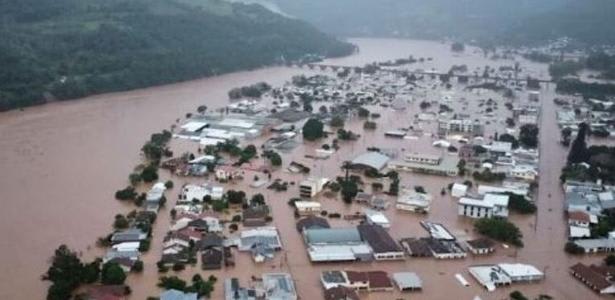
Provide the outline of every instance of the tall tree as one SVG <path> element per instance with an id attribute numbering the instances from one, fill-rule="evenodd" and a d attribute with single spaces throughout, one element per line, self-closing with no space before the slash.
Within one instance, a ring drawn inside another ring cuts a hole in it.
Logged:
<path id="1" fill-rule="evenodd" d="M 587 149 L 586 138 L 588 127 L 586 123 L 580 123 L 579 126 L 579 130 L 577 136 L 573 142 L 568 155 L 568 163 L 572 164 L 579 163 L 583 162 L 587 160 Z"/>

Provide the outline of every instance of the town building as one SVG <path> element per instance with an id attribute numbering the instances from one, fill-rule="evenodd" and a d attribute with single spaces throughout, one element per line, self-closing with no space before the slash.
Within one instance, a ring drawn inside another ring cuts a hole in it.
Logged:
<path id="1" fill-rule="evenodd" d="M 300 193 L 300 197 L 311 198 L 315 196 L 322 191 L 324 187 L 330 180 L 326 178 L 310 178 L 300 182 L 299 187 Z"/>
<path id="2" fill-rule="evenodd" d="M 262 276 L 262 281 L 263 289 L 265 292 L 265 300 L 297 300 L 297 295 L 294 282 L 290 274 L 284 273 L 263 273 Z"/>
<path id="3" fill-rule="evenodd" d="M 330 226 L 327 220 L 327 219 L 311 215 L 297 221 L 296 227 L 298 231 L 302 233 L 304 230 L 313 229 L 323 229 L 330 228 Z"/>
<path id="4" fill-rule="evenodd" d="M 403 189 L 397 198 L 396 203 L 396 209 L 414 212 L 419 212 L 424 213 L 429 212 L 432 199 L 431 195 L 423 193 L 419 193 L 412 189 Z"/>
<path id="5" fill-rule="evenodd" d="M 297 213 L 301 216 L 313 215 L 318 214 L 321 212 L 321 205 L 319 202 L 313 201 L 295 201 L 294 203 Z"/>
<path id="6" fill-rule="evenodd" d="M 348 261 L 369 261 L 373 260 L 373 253 L 371 247 L 362 239 L 358 229 L 354 227 L 346 228 L 311 229 L 303 230 L 304 239 L 307 245 L 309 258 L 313 262 Z"/>
<path id="7" fill-rule="evenodd" d="M 484 126 L 479 120 L 463 119 L 451 119 L 449 120 L 438 120 L 438 135 L 445 136 L 454 133 L 463 133 L 468 134 L 474 136 L 482 136 L 484 132 Z"/>
<path id="8" fill-rule="evenodd" d="M 599 238 L 595 239 L 580 239 L 573 241 L 576 245 L 584 250 L 584 253 L 608 253 L 615 252 L 615 239 L 609 238 Z"/>
<path id="9" fill-rule="evenodd" d="M 378 171 L 380 171 L 386 167 L 390 159 L 388 156 L 374 151 L 370 151 L 362 154 L 353 159 L 351 163 L 353 169 L 372 169 Z"/>
<path id="10" fill-rule="evenodd" d="M 466 241 L 467 247 L 470 252 L 475 255 L 483 255 L 493 253 L 495 250 L 495 242 L 489 239 L 485 238 L 481 238 L 477 239 L 471 240 Z"/>
<path id="11" fill-rule="evenodd" d="M 581 263 L 578 263 L 570 267 L 570 273 L 576 278 L 582 282 L 591 289 L 600 294 L 615 294 L 615 268 L 606 266 L 589 265 L 585 265 Z"/>
<path id="12" fill-rule="evenodd" d="M 369 209 L 364 210 L 366 222 L 367 224 L 378 225 L 384 228 L 390 228 L 391 225 L 389 219 L 382 212 Z"/>
<path id="13" fill-rule="evenodd" d="M 489 218 L 494 216 L 507 217 L 508 215 L 508 207 L 509 197 L 508 195 L 490 194 L 486 194 L 483 199 L 477 199 L 466 197 L 460 198 L 458 202 L 458 215 L 474 218 Z"/>
<path id="14" fill-rule="evenodd" d="M 407 171 L 437 175 L 444 176 L 457 176 L 458 172 L 458 168 L 459 158 L 455 155 L 446 154 L 441 156 L 439 155 L 431 155 L 414 153 L 406 156 L 403 161 L 394 161 L 389 163 L 389 168 L 394 170 Z"/>
<path id="15" fill-rule="evenodd" d="M 419 276 L 415 273 L 411 272 L 399 272 L 397 273 L 393 273 L 393 280 L 400 291 L 413 291 L 422 290 L 422 281 Z"/>
<path id="16" fill-rule="evenodd" d="M 509 285 L 513 283 L 524 282 L 535 282 L 543 279 L 545 274 L 533 266 L 519 263 L 512 264 L 506 263 L 500 263 L 502 264 L 488 265 L 480 265 L 469 267 L 468 269 L 471 275 L 482 285 L 489 291 L 494 291 L 499 286 Z"/>
<path id="17" fill-rule="evenodd" d="M 468 190 L 468 186 L 464 184 L 458 183 L 454 183 L 451 189 L 451 196 L 454 197 L 458 198 L 466 196 Z"/>
<path id="18" fill-rule="evenodd" d="M 369 244 L 373 251 L 374 258 L 377 260 L 404 260 L 404 254 L 403 250 L 388 233 L 384 228 L 378 225 L 361 224 L 357 227 L 362 239 L 366 241 Z"/>

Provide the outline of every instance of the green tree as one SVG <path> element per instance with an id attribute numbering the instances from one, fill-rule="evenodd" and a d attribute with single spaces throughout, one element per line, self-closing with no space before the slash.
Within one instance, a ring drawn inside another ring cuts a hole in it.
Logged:
<path id="1" fill-rule="evenodd" d="M 312 118 L 310 118 L 304 125 L 302 130 L 303 136 L 304 139 L 310 141 L 314 141 L 323 137 L 324 135 L 324 126 L 322 122 L 316 119 Z"/>
<path id="2" fill-rule="evenodd" d="M 331 120 L 329 124 L 332 127 L 344 127 L 344 118 L 341 118 L 343 117 L 339 115 L 335 115 Z"/>
<path id="3" fill-rule="evenodd" d="M 519 136 L 519 143 L 523 146 L 527 148 L 536 148 L 538 145 L 538 133 L 539 131 L 537 126 L 535 125 L 530 124 L 526 124 L 522 126 L 521 125 Z"/>
<path id="4" fill-rule="evenodd" d="M 362 107 L 361 106 L 358 110 L 358 116 L 362 118 L 366 118 L 369 117 L 370 113 L 370 111 Z"/>
<path id="5" fill-rule="evenodd" d="M 244 203 L 246 199 L 246 195 L 245 192 L 242 191 L 228 190 L 226 194 L 227 201 L 232 204 L 242 204 Z"/>
<path id="6" fill-rule="evenodd" d="M 141 178 L 142 178 L 144 182 L 152 182 L 158 180 L 159 177 L 157 172 L 157 168 L 154 164 L 150 164 L 143 169 L 141 173 Z"/>
<path id="7" fill-rule="evenodd" d="M 579 124 L 579 128 L 577 136 L 573 142 L 570 149 L 567 160 L 569 164 L 574 164 L 583 162 L 587 161 L 588 157 L 587 146 L 586 141 L 586 137 L 588 133 L 588 124 L 584 123 Z"/>
<path id="8" fill-rule="evenodd" d="M 107 263 L 103 265 L 101 273 L 101 282 L 106 285 L 118 285 L 123 284 L 126 278 L 126 275 L 120 265 L 116 263 Z"/>
<path id="9" fill-rule="evenodd" d="M 604 258 L 604 263 L 608 266 L 615 266 L 615 255 L 611 254 L 608 255 L 608 256 Z"/>
<path id="10" fill-rule="evenodd" d="M 66 245 L 60 245 L 55 251 L 51 265 L 43 277 L 44 280 L 49 280 L 53 284 L 49 287 L 47 297 L 48 300 L 60 300 L 69 299 L 73 291 L 78 288 L 84 279 L 84 266 L 77 256 L 75 252 L 71 251 Z"/>
<path id="11" fill-rule="evenodd" d="M 527 300 L 529 299 L 525 296 L 519 291 L 514 291 L 509 294 L 511 300 Z"/>
<path id="12" fill-rule="evenodd" d="M 523 246 L 522 238 L 522 234 L 517 226 L 504 218 L 498 217 L 494 217 L 492 218 L 486 218 L 477 220 L 474 224 L 474 228 L 479 233 L 499 241 L 506 242 L 519 247 Z"/>
<path id="13" fill-rule="evenodd" d="M 343 180 L 341 183 L 341 192 L 343 201 L 348 204 L 352 203 L 353 199 L 357 195 L 359 190 L 358 187 L 357 183 L 351 180 Z"/>
<path id="14" fill-rule="evenodd" d="M 513 149 L 517 149 L 519 146 L 519 142 L 513 135 L 506 133 L 504 134 L 503 134 L 498 137 L 498 141 L 507 142 L 511 143 Z"/>
<path id="15" fill-rule="evenodd" d="M 130 224 L 127 218 L 121 214 L 117 214 L 114 219 L 113 228 L 116 229 L 124 229 L 128 228 Z"/>
<path id="16" fill-rule="evenodd" d="M 169 289 L 173 289 L 181 291 L 185 290 L 187 286 L 187 283 L 183 280 L 179 278 L 176 276 L 163 276 L 159 278 L 158 287 L 169 290 Z"/>

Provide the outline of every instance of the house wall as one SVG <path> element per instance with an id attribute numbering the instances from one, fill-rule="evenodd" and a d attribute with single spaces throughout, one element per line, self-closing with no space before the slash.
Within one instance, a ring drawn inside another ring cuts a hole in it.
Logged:
<path id="1" fill-rule="evenodd" d="M 458 215 L 467 216 L 467 217 L 476 218 L 489 218 L 493 216 L 493 209 L 484 207 L 474 206 L 470 205 L 458 204 Z"/>

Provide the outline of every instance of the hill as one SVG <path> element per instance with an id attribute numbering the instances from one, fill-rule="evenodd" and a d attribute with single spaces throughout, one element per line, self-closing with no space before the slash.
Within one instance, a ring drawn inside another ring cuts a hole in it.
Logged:
<path id="1" fill-rule="evenodd" d="M 132 89 L 192 79 L 240 70 L 249 69 L 316 56 L 334 57 L 350 54 L 354 49 L 352 45 L 338 40 L 317 30 L 305 22 L 284 17 L 257 5 L 248 5 L 217 0 L 5 0 L 0 2 L 0 65 L 0 111 L 57 100 L 72 99 L 92 94 Z"/>
<path id="2" fill-rule="evenodd" d="M 428 39 L 437 39 L 448 38 L 464 41 L 476 41 L 486 44 L 520 44 L 525 45 L 539 43 L 566 36 L 587 45 L 604 44 L 615 44 L 615 18 L 610 17 L 615 9 L 615 0 L 589 0 L 585 1 L 569 0 L 436 0 L 291 0 L 249 0 L 264 3 L 270 3 L 285 13 L 308 21 L 323 31 L 342 36 L 361 37 L 398 37 Z"/>

